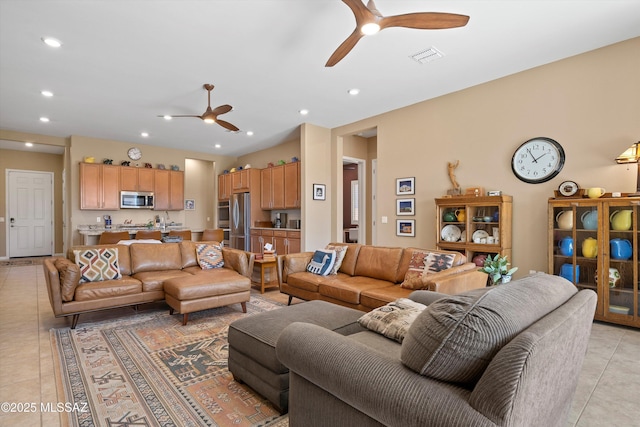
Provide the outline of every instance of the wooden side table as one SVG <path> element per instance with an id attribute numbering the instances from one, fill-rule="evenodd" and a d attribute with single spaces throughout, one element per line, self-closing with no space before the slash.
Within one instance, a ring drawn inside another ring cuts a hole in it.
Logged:
<path id="1" fill-rule="evenodd" d="M 265 269 L 269 268 L 273 268 L 273 272 L 277 275 L 277 260 L 269 260 L 261 259 L 259 260 L 255 260 L 254 263 L 260 265 L 261 275 L 261 294 L 264 294 L 265 288 Z M 279 286 L 278 284 L 275 285 L 267 286 L 267 288 Z"/>

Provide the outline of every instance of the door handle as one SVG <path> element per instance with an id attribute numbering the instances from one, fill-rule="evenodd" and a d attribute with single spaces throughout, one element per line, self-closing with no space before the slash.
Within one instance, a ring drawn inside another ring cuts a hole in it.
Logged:
<path id="1" fill-rule="evenodd" d="M 10 227 L 14 228 L 12 227 L 14 227 L 15 219 L 16 218 L 10 218 Z"/>

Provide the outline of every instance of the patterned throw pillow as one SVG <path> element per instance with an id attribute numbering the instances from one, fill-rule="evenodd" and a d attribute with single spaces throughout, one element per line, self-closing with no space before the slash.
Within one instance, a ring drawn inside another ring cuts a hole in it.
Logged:
<path id="1" fill-rule="evenodd" d="M 94 249 L 74 250 L 75 261 L 79 268 L 81 276 L 79 283 L 119 279 L 122 277 L 119 269 L 118 260 L 118 248 L 103 248 L 99 249 Z"/>
<path id="2" fill-rule="evenodd" d="M 409 328 L 418 315 L 427 307 L 424 305 L 405 298 L 401 298 L 386 305 L 373 310 L 362 316 L 358 321 L 360 325 L 372 331 L 383 335 L 388 338 L 396 341 L 402 343 Z"/>
<path id="3" fill-rule="evenodd" d="M 329 274 L 335 262 L 336 256 L 336 251 L 332 250 L 320 249 L 321 250 L 316 250 L 311 260 L 307 266 L 307 271 L 308 271 L 314 274 L 325 276 Z"/>
<path id="4" fill-rule="evenodd" d="M 199 266 L 203 269 L 207 269 L 220 268 L 224 266 L 224 260 L 222 252 L 222 246 L 213 244 L 196 244 L 196 251 L 197 259 Z"/>
<path id="5" fill-rule="evenodd" d="M 425 275 L 434 273 L 445 270 L 451 267 L 455 258 L 455 254 L 448 254 L 419 251 L 414 251 L 407 271 L 404 280 L 400 287 L 417 290 L 423 289 L 422 278 Z"/>
<path id="6" fill-rule="evenodd" d="M 347 251 L 348 247 L 340 245 L 327 245 L 324 249 L 331 250 L 335 250 L 336 256 L 335 262 L 329 274 L 332 275 L 336 274 L 341 266 Z"/>

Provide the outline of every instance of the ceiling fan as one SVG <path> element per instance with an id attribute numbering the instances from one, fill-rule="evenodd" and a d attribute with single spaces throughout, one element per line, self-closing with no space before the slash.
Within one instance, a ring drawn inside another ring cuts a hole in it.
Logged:
<path id="1" fill-rule="evenodd" d="M 206 111 L 201 115 L 187 115 L 157 116 L 167 118 L 182 117 L 194 117 L 202 119 L 205 123 L 216 123 L 232 132 L 236 132 L 240 130 L 234 125 L 226 121 L 218 119 L 218 115 L 224 114 L 232 110 L 232 106 L 225 104 L 212 109 L 210 99 L 211 92 L 214 88 L 214 85 L 210 84 L 204 84 L 203 87 L 208 93 L 208 105 Z"/>
<path id="2" fill-rule="evenodd" d="M 376 7 L 373 0 L 369 0 L 366 7 L 361 0 L 342 0 L 346 5 L 350 7 L 355 16 L 356 22 L 356 28 L 353 32 L 336 50 L 331 56 L 325 65 L 327 67 L 332 67 L 345 57 L 362 37 L 366 35 L 372 35 L 383 29 L 391 27 L 401 27 L 417 29 L 445 29 L 465 26 L 469 20 L 469 16 L 456 14 L 432 12 L 422 12 L 405 14 L 386 17 L 381 14 Z"/>

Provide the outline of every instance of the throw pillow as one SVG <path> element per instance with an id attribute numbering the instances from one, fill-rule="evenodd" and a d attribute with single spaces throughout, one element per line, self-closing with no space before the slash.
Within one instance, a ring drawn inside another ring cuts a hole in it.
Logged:
<path id="1" fill-rule="evenodd" d="M 426 308 L 426 306 L 406 298 L 401 298 L 386 305 L 373 310 L 360 317 L 358 321 L 360 325 L 372 331 L 383 335 L 388 338 L 396 341 L 402 343 L 409 328 L 418 315 Z"/>
<path id="2" fill-rule="evenodd" d="M 336 274 L 341 266 L 347 251 L 348 247 L 340 245 L 327 245 L 324 249 L 331 250 L 335 250 L 336 254 L 336 258 L 333 266 L 329 274 L 334 275 L 332 274 Z"/>
<path id="3" fill-rule="evenodd" d="M 80 277 L 81 277 L 79 267 L 71 261 L 65 258 L 59 258 L 55 260 L 54 264 L 59 273 L 59 278 L 61 289 L 61 295 L 62 301 L 68 302 L 69 301 L 73 301 L 76 287 L 79 283 Z"/>
<path id="4" fill-rule="evenodd" d="M 220 268 L 224 266 L 224 260 L 222 252 L 222 246 L 214 244 L 196 244 L 196 251 L 197 259 L 199 266 L 203 269 L 207 269 Z"/>
<path id="5" fill-rule="evenodd" d="M 118 260 L 118 248 L 101 248 L 99 249 L 90 249 L 74 250 L 75 261 L 79 268 L 81 276 L 79 282 L 80 283 L 119 279 L 122 277 L 119 269 Z"/>
<path id="6" fill-rule="evenodd" d="M 336 250 L 331 250 L 321 249 L 315 251 L 313 255 L 311 260 L 307 266 L 307 271 L 308 271 L 314 274 L 325 276 L 329 274 L 335 262 L 336 256 Z"/>
<path id="7" fill-rule="evenodd" d="M 451 267 L 455 258 L 454 254 L 435 253 L 426 251 L 414 251 L 407 271 L 404 280 L 401 285 L 401 287 L 415 290 L 424 289 L 422 278 L 425 274 L 430 274 L 445 270 Z"/>
<path id="8" fill-rule="evenodd" d="M 401 352 L 401 360 L 404 365 L 422 375 L 448 382 L 475 384 L 497 352 L 517 335 L 538 320 L 564 303 L 576 293 L 577 289 L 569 282 L 557 276 L 539 273 L 503 286 L 477 289 L 437 300 L 429 305 L 417 318 L 410 327 L 403 342 Z"/>

